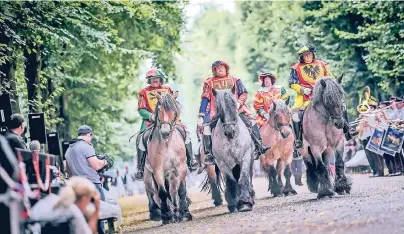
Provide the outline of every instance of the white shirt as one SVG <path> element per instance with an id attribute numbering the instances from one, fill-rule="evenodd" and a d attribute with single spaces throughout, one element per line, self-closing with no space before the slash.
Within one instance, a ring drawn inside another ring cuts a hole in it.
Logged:
<path id="1" fill-rule="evenodd" d="M 364 140 L 373 135 L 374 128 L 373 128 L 369 126 L 367 127 L 365 127 L 360 135 L 360 140 Z"/>
<path id="2" fill-rule="evenodd" d="M 388 120 L 394 120 L 398 119 L 398 109 L 388 109 L 386 115 L 387 113 L 387 117 L 390 119 Z"/>

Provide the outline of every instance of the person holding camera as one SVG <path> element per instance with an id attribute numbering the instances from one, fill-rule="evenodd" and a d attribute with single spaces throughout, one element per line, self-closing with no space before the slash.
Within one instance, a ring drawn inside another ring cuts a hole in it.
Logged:
<path id="1" fill-rule="evenodd" d="M 14 153 L 16 156 L 16 150 L 17 148 L 22 149 L 27 149 L 27 146 L 24 141 L 21 135 L 23 134 L 25 129 L 25 124 L 24 126 L 25 121 L 24 117 L 20 114 L 13 114 L 10 119 L 10 120 L 8 124 L 8 130 L 5 135 L 5 137 Z"/>
<path id="2" fill-rule="evenodd" d="M 92 128 L 86 125 L 84 125 L 78 128 L 78 135 L 77 139 L 73 139 L 70 143 L 69 147 L 66 152 L 65 156 L 66 160 L 67 169 L 69 176 L 81 176 L 86 178 L 92 182 L 100 193 L 101 200 L 105 202 L 105 195 L 100 176 L 99 172 L 106 170 L 112 167 L 113 163 L 112 159 L 106 155 L 102 156 L 97 155 L 93 146 L 91 143 L 93 136 L 93 132 Z M 99 232 L 104 234 L 101 221 L 99 224 Z"/>

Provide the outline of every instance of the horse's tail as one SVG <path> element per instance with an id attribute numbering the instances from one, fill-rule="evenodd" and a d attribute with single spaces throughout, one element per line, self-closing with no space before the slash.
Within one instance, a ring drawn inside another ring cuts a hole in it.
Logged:
<path id="1" fill-rule="evenodd" d="M 223 192 L 224 192 L 224 179 L 218 166 L 215 166 L 216 180 L 217 181 L 215 181 L 219 189 Z M 201 192 L 205 192 L 210 193 L 212 192 L 211 181 L 211 180 L 208 173 L 200 186 L 201 187 Z"/>

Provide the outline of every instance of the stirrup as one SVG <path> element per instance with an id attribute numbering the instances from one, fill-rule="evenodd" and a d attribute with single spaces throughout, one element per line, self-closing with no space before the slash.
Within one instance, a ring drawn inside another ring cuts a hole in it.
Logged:
<path id="1" fill-rule="evenodd" d="M 215 160 L 212 154 L 206 154 L 204 160 L 204 164 L 207 165 L 213 165 L 215 164 Z"/>
<path id="2" fill-rule="evenodd" d="M 189 171 L 192 172 L 198 169 L 199 167 L 199 163 L 195 160 L 190 160 L 188 167 Z"/>
<path id="3" fill-rule="evenodd" d="M 303 147 L 303 142 L 300 140 L 295 140 L 294 145 L 295 150 L 299 149 Z"/>
<path id="4" fill-rule="evenodd" d="M 144 173 L 142 171 L 138 171 L 136 174 L 135 179 L 139 181 L 143 181 L 144 177 Z"/>

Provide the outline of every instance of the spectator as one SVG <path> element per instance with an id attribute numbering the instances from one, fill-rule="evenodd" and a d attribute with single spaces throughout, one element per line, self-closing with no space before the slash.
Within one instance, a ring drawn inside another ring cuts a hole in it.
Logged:
<path id="1" fill-rule="evenodd" d="M 71 233 L 78 234 L 88 234 L 97 233 L 97 224 L 100 208 L 100 195 L 93 183 L 84 177 L 73 177 L 67 181 L 67 185 L 61 189 L 59 195 L 51 194 L 38 202 L 30 211 L 30 218 L 34 220 L 53 222 L 62 222 L 70 220 Z M 91 200 L 93 200 L 95 208 L 90 206 L 89 207 Z M 88 222 L 85 221 L 87 217 Z"/>
<path id="2" fill-rule="evenodd" d="M 67 170 L 70 175 L 68 176 L 82 176 L 88 179 L 95 185 L 99 192 L 101 197 L 101 201 L 105 201 L 105 197 L 104 190 L 101 183 L 100 176 L 97 171 L 109 165 L 106 159 L 102 160 L 98 159 L 94 149 L 91 143 L 92 137 L 93 135 L 91 127 L 84 125 L 78 128 L 78 137 L 70 142 L 69 148 L 67 150 L 65 155 L 67 164 Z M 99 227 L 99 232 L 104 233 L 103 223 L 100 222 Z"/>
<path id="3" fill-rule="evenodd" d="M 22 149 L 27 149 L 27 147 L 22 137 L 21 136 L 24 132 L 25 128 L 24 124 L 25 120 L 23 116 L 19 114 L 16 114 L 12 115 L 10 120 L 8 124 L 8 130 L 5 135 L 5 137 L 7 140 L 15 155 L 16 155 L 17 151 L 16 150 L 17 148 Z"/>
<path id="4" fill-rule="evenodd" d="M 34 141 L 31 141 L 29 145 L 29 149 L 33 152 L 35 152 L 39 153 L 41 149 L 40 144 L 40 142 L 36 140 L 32 140 Z"/>

